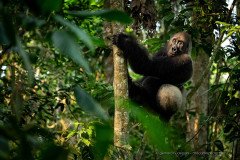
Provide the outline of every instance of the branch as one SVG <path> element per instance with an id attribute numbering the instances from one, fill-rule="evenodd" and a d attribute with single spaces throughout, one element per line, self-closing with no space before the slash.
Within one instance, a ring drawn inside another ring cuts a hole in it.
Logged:
<path id="1" fill-rule="evenodd" d="M 197 83 L 193 89 L 191 90 L 187 96 L 187 100 L 189 101 L 199 88 L 206 77 L 208 76 L 210 68 L 212 65 L 214 61 L 214 60 L 216 57 L 222 42 L 224 35 L 226 31 L 225 31 L 221 33 L 220 32 L 220 36 L 213 50 L 213 53 L 209 63 L 208 64 L 201 78 Z M 230 20 L 232 12 L 237 0 L 234 0 L 232 3 L 232 4 L 227 16 L 226 20 L 227 24 Z"/>

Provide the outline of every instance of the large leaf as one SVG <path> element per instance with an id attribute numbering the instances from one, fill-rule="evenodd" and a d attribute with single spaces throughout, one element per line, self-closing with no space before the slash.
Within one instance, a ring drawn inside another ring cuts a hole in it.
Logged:
<path id="1" fill-rule="evenodd" d="M 108 119 L 108 115 L 106 113 L 96 101 L 88 94 L 78 86 L 76 87 L 75 87 L 74 91 L 75 95 L 78 105 L 82 107 L 84 111 L 85 111 L 94 115 L 102 119 L 106 120 Z"/>
<path id="2" fill-rule="evenodd" d="M 59 50 L 62 54 L 66 54 L 68 56 L 76 63 L 83 67 L 88 73 L 91 72 L 88 64 L 82 55 L 81 52 L 80 46 L 75 42 L 72 36 L 68 33 L 64 31 L 57 31 L 52 34 L 52 40 L 54 47 L 59 49 Z"/>
<path id="3" fill-rule="evenodd" d="M 36 28 L 37 27 L 39 27 L 45 24 L 46 23 L 45 20 L 42 20 L 37 18 L 33 16 L 21 16 L 21 20 L 22 26 L 28 30 L 32 30 Z"/>
<path id="4" fill-rule="evenodd" d="M 145 130 L 148 137 L 149 141 L 152 145 L 156 146 L 162 155 L 163 159 L 176 159 L 176 156 L 178 155 L 170 154 L 174 152 L 174 151 L 170 143 L 172 137 L 176 136 L 177 134 L 169 125 L 169 124 L 164 121 L 163 121 L 157 116 L 151 114 L 147 111 L 142 108 L 137 106 L 134 104 L 130 104 L 127 108 L 132 116 L 138 120 L 143 126 Z M 178 140 L 181 140 L 180 136 L 179 138 L 178 136 Z"/>
<path id="5" fill-rule="evenodd" d="M 43 11 L 48 12 L 56 11 L 60 10 L 63 4 L 63 0 L 51 0 L 53 1 L 49 0 L 51 1 L 47 0 L 40 0 L 39 3 L 39 4 L 41 7 Z"/>
<path id="6" fill-rule="evenodd" d="M 96 136 L 94 140 L 93 150 L 94 152 L 95 159 L 100 159 L 98 160 L 104 159 L 105 154 L 106 155 L 109 148 L 113 143 L 113 128 L 107 123 L 95 123 L 95 130 Z"/>
<path id="7" fill-rule="evenodd" d="M 12 18 L 7 15 L 9 14 L 4 13 L 0 13 L 2 14 L 1 17 L 2 17 L 0 21 L 0 43 L 6 45 L 15 45 L 16 43 L 16 34 L 13 23 L 11 22 L 13 22 Z"/>
<path id="8" fill-rule="evenodd" d="M 25 0 L 25 1 L 31 10 L 36 13 L 44 13 L 42 14 L 50 13 L 54 11 L 58 11 L 62 8 L 63 2 L 63 0 Z"/>
<path id="9" fill-rule="evenodd" d="M 64 19 L 63 17 L 59 16 L 55 16 L 55 19 L 63 25 L 67 27 L 76 35 L 78 39 L 84 42 L 92 52 L 94 52 L 94 48 L 93 43 L 90 36 L 83 30 L 77 26 L 70 22 Z"/>
<path id="10" fill-rule="evenodd" d="M 107 20 L 112 21 L 116 21 L 126 24 L 128 24 L 132 22 L 132 20 L 129 15 L 128 15 L 124 12 L 118 10 L 114 10 L 110 9 L 111 10 L 101 10 L 93 12 L 87 11 L 73 11 L 69 12 L 69 14 L 80 17 L 86 17 L 95 16 L 99 16 Z"/>

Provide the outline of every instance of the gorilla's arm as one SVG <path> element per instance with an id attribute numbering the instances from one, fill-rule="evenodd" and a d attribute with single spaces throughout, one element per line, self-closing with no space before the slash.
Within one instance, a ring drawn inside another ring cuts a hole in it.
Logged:
<path id="1" fill-rule="evenodd" d="M 161 78 L 163 77 L 168 81 L 175 83 L 182 83 L 189 79 L 191 76 L 191 74 L 185 74 L 187 73 L 191 73 L 192 67 L 192 63 L 190 57 L 186 54 L 178 55 L 173 57 L 163 56 L 156 56 L 153 58 L 149 58 L 147 51 L 137 43 L 137 41 L 133 38 L 124 34 L 118 34 L 113 41 L 113 43 L 119 47 L 123 52 L 124 56 L 127 58 L 130 65 L 134 72 L 141 74 L 145 76 L 151 76 Z"/>

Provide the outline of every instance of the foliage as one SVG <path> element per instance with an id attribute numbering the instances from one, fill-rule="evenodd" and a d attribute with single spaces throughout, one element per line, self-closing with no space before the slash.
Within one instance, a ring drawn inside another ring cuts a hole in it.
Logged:
<path id="1" fill-rule="evenodd" d="M 0 23 L 0 30 L 1 34 L 0 39 L 1 46 L 0 61 L 1 72 L 0 83 L 1 88 L 0 95 L 0 118 L 0 136 L 1 144 L 0 159 L 91 159 L 95 157 L 103 158 L 107 151 L 108 145 L 112 144 L 112 129 L 107 119 L 107 114 L 101 109 L 99 104 L 92 99 L 86 92 L 90 92 L 101 104 L 105 104 L 105 109 L 112 108 L 112 96 L 113 98 L 112 86 L 104 82 L 104 77 L 102 65 L 104 56 L 109 51 L 104 48 L 104 41 L 100 38 L 102 31 L 101 26 L 104 18 L 113 21 L 120 20 L 125 23 L 129 23 L 132 20 L 123 12 L 111 10 L 100 10 L 104 2 L 82 1 L 79 5 L 79 1 L 65 1 L 60 0 L 51 2 L 45 1 L 12 0 L 10 1 L 0 0 L 0 7 L 1 16 Z M 70 13 L 76 9 L 84 10 L 88 17 L 78 18 Z M 100 118 L 90 116 L 87 111 L 94 112 L 99 115 L 106 120 L 100 123 Z M 108 13 L 114 13 L 114 16 L 109 18 Z M 81 8 L 73 8 L 78 4 Z M 80 86 L 86 90 L 83 90 L 75 86 Z M 85 112 L 84 111 L 87 107 L 91 108 Z M 102 137 L 103 132 L 107 137 Z M 74 95 L 74 87 L 75 91 L 76 101 Z M 91 12 L 96 9 L 95 13 Z M 59 153 L 57 157 L 55 153 Z"/>
<path id="2" fill-rule="evenodd" d="M 150 144 L 151 144 L 157 149 L 156 154 L 160 157 L 164 159 L 174 159 L 181 156 L 182 155 L 178 155 L 170 154 L 178 151 L 182 151 L 186 150 L 190 151 L 190 147 L 189 149 L 188 146 L 185 142 L 184 135 L 183 137 L 175 127 L 172 127 L 167 123 L 163 120 L 157 116 L 150 113 L 144 109 L 138 106 L 135 105 L 137 104 L 130 103 L 130 104 L 127 109 L 129 111 L 130 115 L 133 119 L 135 119 L 140 123 L 144 130 L 143 140 L 148 140 Z M 148 155 L 143 154 L 141 158 L 146 159 Z M 138 146 L 143 144 L 139 144 L 137 145 L 136 144 L 131 146 L 133 146 Z M 132 137 L 132 141 L 134 141 L 134 137 Z M 143 151 L 142 152 L 146 149 L 142 147 Z M 150 149 L 150 153 L 152 149 Z M 175 140 L 178 139 L 178 141 Z M 152 154 L 149 155 L 152 156 Z M 139 150 L 141 149 L 140 147 Z"/>

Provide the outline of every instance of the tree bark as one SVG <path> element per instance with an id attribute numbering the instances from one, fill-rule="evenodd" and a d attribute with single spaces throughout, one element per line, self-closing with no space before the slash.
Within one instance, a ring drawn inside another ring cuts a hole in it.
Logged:
<path id="1" fill-rule="evenodd" d="M 208 101 L 209 79 L 209 74 L 210 70 L 209 63 L 209 57 L 205 51 L 201 47 L 198 51 L 196 58 L 193 59 L 193 71 L 192 82 L 193 88 L 190 92 L 187 97 L 187 110 L 186 114 L 187 128 L 187 136 L 186 134 L 187 141 L 189 141 L 191 145 L 193 151 L 198 152 L 206 152 L 207 145 L 207 123 L 206 121 L 200 122 L 200 120 L 207 120 L 208 108 Z M 208 42 L 209 42 L 209 46 L 213 44 L 212 39 L 213 41 L 212 35 L 213 37 L 213 30 L 211 27 L 207 28 L 205 26 L 201 26 L 201 24 L 199 24 L 195 23 L 193 27 L 194 28 L 204 28 L 206 34 L 207 33 L 208 33 L 209 37 L 202 38 L 201 35 L 197 35 L 200 37 L 196 38 L 203 43 Z M 192 21 L 197 21 L 197 17 L 198 17 L 195 12 L 194 14 L 193 12 Z M 206 9 L 204 5 L 199 7 L 204 10 Z M 195 114 L 190 114 L 193 113 Z M 195 158 L 197 157 L 192 157 Z"/>
<path id="2" fill-rule="evenodd" d="M 128 97 L 128 86 L 127 73 L 128 75 L 127 68 L 127 63 L 123 56 L 120 49 L 113 45 L 112 47 L 113 51 L 114 71 L 114 79 L 113 83 L 114 87 L 115 107 L 114 124 L 114 145 L 117 147 L 119 152 L 121 152 L 120 157 L 117 158 L 120 159 L 129 159 L 129 154 L 127 145 L 128 129 L 128 113 L 126 110 L 126 106 L 124 105 L 127 105 L 126 100 Z M 125 9 L 124 8 L 124 1 L 122 0 L 110 0 L 110 4 L 111 8 L 121 10 Z M 124 31 L 124 27 L 119 24 L 112 24 L 112 31 L 113 35 Z"/>
<path id="3" fill-rule="evenodd" d="M 127 136 L 128 118 L 128 114 L 124 107 L 126 104 L 124 100 L 126 100 L 128 96 L 127 81 L 126 61 L 125 61 L 121 55 L 120 50 L 115 46 L 113 46 L 113 50 L 114 68 L 114 88 L 115 104 L 115 108 L 114 127 L 114 142 L 115 146 L 120 147 L 122 147 L 127 144 Z"/>

